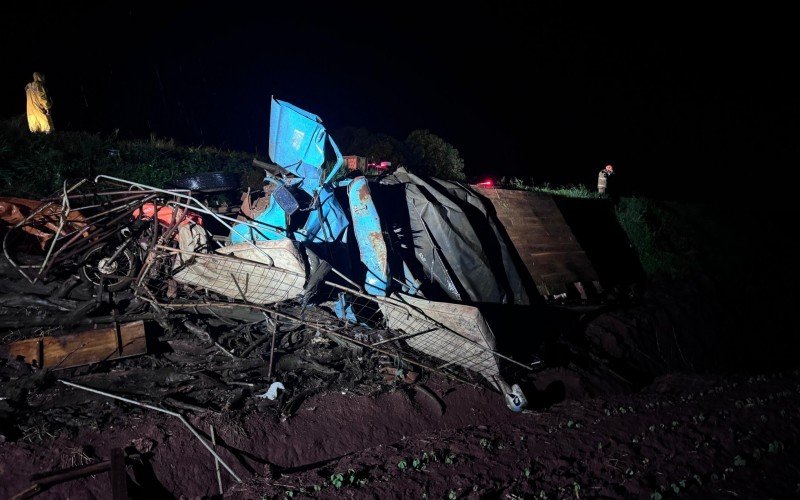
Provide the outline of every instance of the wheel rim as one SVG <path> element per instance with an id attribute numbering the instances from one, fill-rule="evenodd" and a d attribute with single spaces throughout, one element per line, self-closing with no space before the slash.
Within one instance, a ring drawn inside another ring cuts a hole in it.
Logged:
<path id="1" fill-rule="evenodd" d="M 125 278 L 129 278 L 133 274 L 134 268 L 134 258 L 129 249 L 125 249 L 118 255 L 114 261 L 110 261 L 113 254 L 116 249 L 107 245 L 103 245 L 87 255 L 83 269 L 83 273 L 86 279 L 93 284 L 97 285 L 102 281 L 108 284 L 109 287 L 117 286 L 125 282 Z"/>

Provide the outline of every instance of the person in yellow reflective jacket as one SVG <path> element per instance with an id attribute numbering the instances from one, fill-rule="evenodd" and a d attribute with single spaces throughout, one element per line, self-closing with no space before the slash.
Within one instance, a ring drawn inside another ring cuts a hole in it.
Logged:
<path id="1" fill-rule="evenodd" d="M 49 133 L 53 131 L 53 121 L 50 112 L 52 104 L 44 86 L 44 76 L 37 72 L 33 73 L 33 81 L 26 85 L 27 115 L 29 128 L 31 132 L 38 132 Z"/>

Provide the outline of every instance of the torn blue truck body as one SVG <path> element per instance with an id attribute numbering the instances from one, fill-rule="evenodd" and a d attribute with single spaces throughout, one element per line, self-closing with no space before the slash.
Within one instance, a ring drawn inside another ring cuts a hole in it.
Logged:
<path id="1" fill-rule="evenodd" d="M 269 174 L 265 180 L 273 185 L 268 207 L 253 220 L 253 224 L 238 224 L 231 233 L 232 243 L 239 243 L 248 239 L 254 241 L 288 238 L 308 244 L 312 247 L 333 244 L 323 254 L 341 254 L 347 241 L 348 216 L 336 196 L 332 181 L 343 165 L 343 158 L 335 142 L 328 135 L 319 117 L 283 101 L 272 99 L 270 118 L 269 153 L 272 160 L 290 174 L 290 178 L 281 179 Z M 362 263 L 366 267 L 365 290 L 372 295 L 385 295 L 389 282 L 386 245 L 383 236 L 379 216 L 372 200 L 366 178 L 361 177 L 342 183 L 347 186 L 349 210 Z M 305 193 L 310 200 L 309 205 L 302 210 L 291 191 Z M 329 172 L 325 173 L 326 145 L 330 147 L 334 157 L 334 162 Z M 307 216 L 302 227 L 293 229 L 292 218 L 294 214 Z M 344 255 L 333 255 L 333 260 L 344 260 Z"/>
<path id="2" fill-rule="evenodd" d="M 268 208 L 252 221 L 261 231 L 244 224 L 237 225 L 231 233 L 232 243 L 244 242 L 244 235 L 255 241 L 290 237 L 298 241 L 307 241 L 313 243 L 335 242 L 341 238 L 349 224 L 345 213 L 335 197 L 330 182 L 343 166 L 343 158 L 333 139 L 329 137 L 319 117 L 290 104 L 272 98 L 270 117 L 269 154 L 273 161 L 293 177 L 281 180 L 269 175 L 266 180 L 280 185 L 272 194 Z M 299 208 L 290 190 L 301 191 L 311 198 L 310 205 L 302 211 L 308 215 L 304 225 L 291 231 L 291 217 Z M 335 156 L 335 162 L 326 176 L 324 169 L 326 144 L 330 146 Z"/>
<path id="3" fill-rule="evenodd" d="M 343 159 L 338 147 L 326 130 L 320 117 L 288 103 L 273 98 L 270 104 L 269 156 L 282 170 L 283 175 L 266 174 L 268 206 L 248 222 L 234 226 L 231 236 L 232 243 L 288 238 L 306 245 L 346 274 L 371 296 L 386 296 L 395 291 L 430 299 L 472 303 L 502 303 L 527 304 L 529 300 L 521 277 L 501 233 L 476 194 L 464 185 L 436 179 L 424 179 L 402 169 L 374 180 L 360 175 L 333 182 L 343 166 Z M 349 238 L 358 252 L 348 245 Z"/>
<path id="4" fill-rule="evenodd" d="M 265 197 L 260 200 L 261 211 L 253 209 L 248 221 L 232 227 L 231 242 L 289 239 L 329 262 L 349 287 L 325 281 L 326 286 L 340 288 L 326 305 L 344 324 L 366 328 L 388 328 L 395 337 L 415 352 L 441 359 L 440 369 L 454 364 L 482 375 L 504 395 L 509 408 L 518 412 L 526 403 L 518 386 L 509 386 L 502 378 L 499 367 L 500 359 L 510 360 L 495 351 L 495 339 L 477 304 L 483 302 L 525 304 L 529 300 L 501 236 L 482 203 L 465 185 L 432 179 L 423 179 L 401 169 L 373 180 L 361 175 L 339 176 L 344 160 L 334 140 L 328 134 L 319 117 L 288 103 L 272 98 L 270 114 L 269 155 L 281 171 L 265 174 Z"/>

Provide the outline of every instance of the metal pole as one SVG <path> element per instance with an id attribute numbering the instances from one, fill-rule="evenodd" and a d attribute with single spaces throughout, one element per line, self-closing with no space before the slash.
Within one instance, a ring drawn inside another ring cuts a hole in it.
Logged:
<path id="1" fill-rule="evenodd" d="M 180 420 L 203 445 L 225 468 L 240 484 L 242 481 L 235 472 L 231 469 L 202 437 L 197 432 L 181 414 L 156 406 L 140 402 L 127 398 L 84 386 L 60 379 L 58 381 L 66 385 L 121 401 L 160 412 L 176 417 Z"/>

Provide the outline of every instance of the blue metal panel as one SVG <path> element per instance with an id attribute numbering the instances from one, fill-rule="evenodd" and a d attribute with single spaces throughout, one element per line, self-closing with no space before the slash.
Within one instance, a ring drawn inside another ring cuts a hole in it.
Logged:
<path id="1" fill-rule="evenodd" d="M 323 186 L 319 191 L 319 206 L 310 212 L 308 218 L 304 227 L 296 232 L 294 236 L 297 241 L 305 241 L 313 243 L 332 242 L 337 240 L 342 234 L 349 224 L 346 215 L 344 211 L 334 196 L 333 188 L 330 186 Z"/>
<path id="2" fill-rule="evenodd" d="M 385 296 L 389 283 L 387 255 L 387 250 L 383 235 L 379 217 L 372 199 L 366 177 L 361 176 L 354 179 L 349 185 L 347 189 L 351 215 L 361 260 L 367 268 L 367 272 L 365 280 L 365 290 L 369 295 Z"/>
<path id="3" fill-rule="evenodd" d="M 304 179 L 300 187 L 310 195 L 321 185 L 322 166 L 325 159 L 325 145 L 327 134 L 319 117 L 290 104 L 273 98 L 271 102 L 269 144 L 269 155 L 273 161 L 292 173 Z"/>
<path id="4" fill-rule="evenodd" d="M 334 312 L 337 317 L 352 324 L 357 324 L 358 322 L 353 310 L 352 305 L 349 301 L 347 295 L 343 292 L 339 292 L 336 300 L 333 305 Z"/>
<path id="5" fill-rule="evenodd" d="M 252 224 L 257 227 L 254 228 L 249 225 L 241 223 L 233 226 L 230 237 L 233 244 L 250 241 L 273 240 L 287 238 L 287 214 L 273 195 L 266 210 L 257 217 Z"/>
<path id="6" fill-rule="evenodd" d="M 328 139 L 336 157 L 336 162 L 334 166 L 329 174 L 324 181 L 325 185 L 326 184 L 330 183 L 338 172 L 344 165 L 344 161 L 340 151 L 337 145 L 331 136 Z"/>

